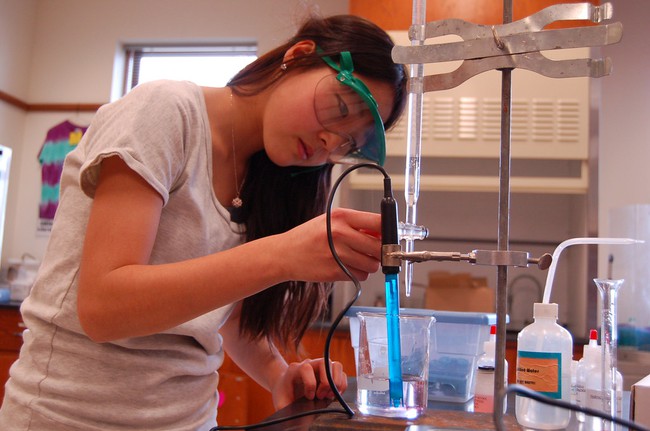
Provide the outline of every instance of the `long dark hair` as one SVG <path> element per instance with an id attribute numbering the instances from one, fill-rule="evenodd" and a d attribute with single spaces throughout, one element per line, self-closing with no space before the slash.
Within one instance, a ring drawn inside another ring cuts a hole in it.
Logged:
<path id="1" fill-rule="evenodd" d="M 322 67 L 325 63 L 320 57 L 326 55 L 338 60 L 340 51 L 351 52 L 356 74 L 389 83 L 394 90 L 394 103 L 385 125 L 388 130 L 402 113 L 405 104 L 407 75 L 404 66 L 393 63 L 391 53 L 394 44 L 388 35 L 376 25 L 360 17 L 349 15 L 339 15 L 325 18 L 312 17 L 304 23 L 295 36 L 282 45 L 260 57 L 233 77 L 228 84 L 237 95 L 244 96 L 255 95 L 302 68 Z M 330 190 L 332 165 L 327 164 L 317 168 L 279 167 L 263 151 L 254 155 L 249 162 L 247 174 L 241 194 L 244 204 L 235 221 L 246 223 L 246 241 L 284 232 L 324 212 Z M 282 347 L 297 350 L 301 339 L 307 329 L 326 309 L 332 283 L 317 283 L 305 281 L 288 281 L 274 286 L 244 299 L 239 331 L 252 339 L 267 338 Z M 305 40 L 313 40 L 322 51 L 295 57 L 282 68 L 284 54 L 292 45 Z"/>

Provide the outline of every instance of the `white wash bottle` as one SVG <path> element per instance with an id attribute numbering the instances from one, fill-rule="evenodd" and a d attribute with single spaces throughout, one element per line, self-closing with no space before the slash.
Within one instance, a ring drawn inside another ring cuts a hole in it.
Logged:
<path id="1" fill-rule="evenodd" d="M 494 408 L 494 388 L 495 370 L 496 330 L 496 326 L 492 325 L 490 329 L 490 337 L 488 341 L 484 342 L 484 352 L 477 362 L 477 372 L 474 401 L 474 412 L 492 413 Z M 508 362 L 504 359 L 504 386 L 507 386 L 508 366 Z M 507 400 L 504 400 L 503 408 L 504 414 L 507 408 Z"/>
<path id="2" fill-rule="evenodd" d="M 582 407 L 586 407 L 586 382 L 588 378 L 594 378 L 597 372 L 600 377 L 601 351 L 598 344 L 598 335 L 596 330 L 592 329 L 590 332 L 589 342 L 583 348 L 583 357 L 579 360 L 576 372 L 576 404 Z M 583 412 L 577 412 L 576 416 L 579 422 L 584 422 L 585 416 Z"/>
<path id="3" fill-rule="evenodd" d="M 610 379 L 610 362 L 609 357 L 606 358 L 605 367 L 603 370 L 602 346 L 598 345 L 597 340 L 597 330 L 591 330 L 589 345 L 585 346 L 583 355 L 578 368 L 578 389 L 581 396 L 578 400 L 578 405 L 607 413 L 604 408 L 604 401 L 606 396 L 602 386 L 602 376 L 604 371 L 607 379 Z M 596 417 L 582 413 L 578 413 L 577 418 L 579 422 L 584 422 L 584 428 L 593 431 L 598 431 L 603 429 L 603 421 Z M 616 374 L 617 417 L 621 417 L 622 411 L 622 388 L 623 382 L 621 373 L 617 369 Z"/>
<path id="4" fill-rule="evenodd" d="M 533 312 L 534 322 L 520 331 L 517 344 L 517 367 L 516 371 L 517 383 L 549 397 L 570 402 L 571 392 L 571 369 L 573 342 L 571 334 L 564 328 L 557 323 L 558 311 L 558 305 L 554 303 L 535 303 Z M 571 411 L 544 404 L 521 395 L 516 396 L 516 418 L 521 426 L 544 430 L 563 429 L 568 425 L 571 415 Z"/>

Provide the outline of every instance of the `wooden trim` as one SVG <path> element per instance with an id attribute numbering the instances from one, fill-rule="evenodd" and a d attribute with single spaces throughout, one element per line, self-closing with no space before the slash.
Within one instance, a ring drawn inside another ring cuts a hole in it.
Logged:
<path id="1" fill-rule="evenodd" d="M 88 112 L 96 112 L 103 104 L 66 103 L 46 103 L 30 104 L 19 99 L 1 90 L 0 91 L 0 101 L 3 101 L 15 107 L 28 112 L 58 112 L 65 111 Z"/>
<path id="2" fill-rule="evenodd" d="M 23 110 L 28 110 L 28 104 L 0 90 L 0 100 L 1 100 L 13 106 Z"/>
<path id="3" fill-rule="evenodd" d="M 98 110 L 103 104 L 60 104 L 32 104 L 28 105 L 27 111 L 32 112 L 48 112 L 61 111 L 94 112 Z"/>

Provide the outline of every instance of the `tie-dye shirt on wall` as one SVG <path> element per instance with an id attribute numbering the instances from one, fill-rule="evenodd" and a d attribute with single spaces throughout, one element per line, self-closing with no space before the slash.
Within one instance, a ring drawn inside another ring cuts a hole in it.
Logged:
<path id="1" fill-rule="evenodd" d="M 39 208 L 39 218 L 43 220 L 53 220 L 58 205 L 60 181 L 64 160 L 68 153 L 74 149 L 87 129 L 87 126 L 78 126 L 66 120 L 50 129 L 47 133 L 45 141 L 39 153 L 38 158 L 41 165 L 42 186 L 41 191 L 41 198 Z"/>

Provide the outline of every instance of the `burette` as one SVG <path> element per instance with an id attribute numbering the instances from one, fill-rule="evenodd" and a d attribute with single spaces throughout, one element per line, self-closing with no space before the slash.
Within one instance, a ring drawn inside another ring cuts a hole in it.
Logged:
<path id="1" fill-rule="evenodd" d="M 420 63 L 410 64 L 410 78 L 407 117 L 408 124 L 407 131 L 407 145 L 405 175 L 405 218 L 407 226 L 417 226 L 417 202 L 419 197 L 420 179 L 423 94 L 422 80 L 424 75 L 424 64 Z M 411 27 L 409 36 L 412 46 L 424 45 L 425 36 L 424 31 L 426 19 L 426 1 L 420 0 L 413 0 L 412 21 L 414 25 Z M 413 279 L 413 263 L 405 260 L 404 267 L 405 296 L 410 296 Z M 422 237 L 404 232 L 400 237 L 405 240 L 405 251 L 409 253 L 414 251 L 414 240 Z"/>

